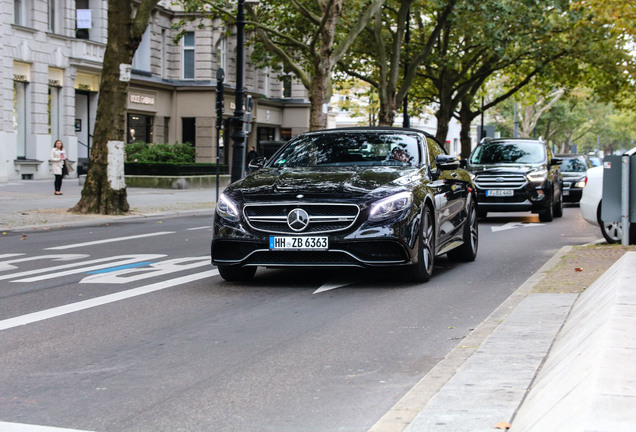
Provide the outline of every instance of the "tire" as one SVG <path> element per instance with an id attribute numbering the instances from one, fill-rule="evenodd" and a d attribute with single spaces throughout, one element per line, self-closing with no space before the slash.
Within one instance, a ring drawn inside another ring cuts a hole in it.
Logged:
<path id="1" fill-rule="evenodd" d="M 559 218 L 563 216 L 563 200 L 562 189 L 561 191 L 558 200 L 555 204 L 553 208 L 553 213 L 554 217 Z"/>
<path id="2" fill-rule="evenodd" d="M 622 228 L 620 222 L 603 222 L 601 219 L 601 203 L 600 201 L 597 210 L 597 220 L 600 227 L 602 234 L 608 244 L 621 243 L 622 239 Z"/>
<path id="3" fill-rule="evenodd" d="M 418 250 L 417 263 L 408 267 L 405 275 L 409 281 L 416 282 L 427 282 L 432 275 L 434 267 L 435 253 L 435 230 L 433 212 L 429 206 L 425 206 L 422 218 L 418 242 Z"/>
<path id="4" fill-rule="evenodd" d="M 234 265 L 218 265 L 217 268 L 221 277 L 227 281 L 247 281 L 251 279 L 256 272 L 257 267 L 253 266 L 249 267 L 245 267 Z"/>
<path id="5" fill-rule="evenodd" d="M 463 230 L 463 244 L 459 247 L 447 253 L 448 258 L 455 261 L 461 261 L 468 262 L 473 261 L 476 259 L 478 248 L 478 234 L 477 211 L 474 202 L 471 202 L 467 214 L 467 219 L 465 222 Z"/>
<path id="6" fill-rule="evenodd" d="M 549 222 L 553 221 L 554 215 L 554 207 L 552 194 L 550 194 L 550 202 L 549 202 L 547 207 L 539 212 L 539 220 L 542 222 Z"/>

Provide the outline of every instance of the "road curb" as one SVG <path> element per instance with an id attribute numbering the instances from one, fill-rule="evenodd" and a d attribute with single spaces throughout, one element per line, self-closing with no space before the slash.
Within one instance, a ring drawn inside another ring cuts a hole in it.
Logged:
<path id="1" fill-rule="evenodd" d="M 546 272 L 555 266 L 563 256 L 572 250 L 573 246 L 564 246 L 531 276 L 478 326 L 457 346 L 394 405 L 368 432 L 403 432 L 431 400 L 450 380 L 470 357 L 475 354 L 486 340 L 510 315 L 515 309 L 530 293 Z"/>
<path id="2" fill-rule="evenodd" d="M 92 226 L 127 222 L 133 220 L 160 218 L 172 218 L 181 216 L 208 215 L 213 216 L 215 208 L 199 208 L 201 209 L 178 210 L 150 213 L 142 213 L 130 215 L 111 216 L 103 215 L 76 215 L 70 216 L 68 221 L 64 221 L 55 223 L 39 224 L 37 226 L 29 225 L 6 228 L 0 230 L 3 232 L 27 232 L 47 230 L 58 228 Z M 82 220 L 82 218 L 87 218 L 87 220 Z M 209 223 L 212 224 L 212 219 Z"/>

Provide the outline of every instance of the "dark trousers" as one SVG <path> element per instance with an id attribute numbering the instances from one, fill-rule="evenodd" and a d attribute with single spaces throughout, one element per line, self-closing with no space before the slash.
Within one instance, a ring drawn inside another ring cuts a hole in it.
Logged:
<path id="1" fill-rule="evenodd" d="M 57 175 L 56 173 L 55 178 L 54 185 L 55 187 L 55 191 L 58 192 L 61 190 L 63 176 L 61 175 Z"/>

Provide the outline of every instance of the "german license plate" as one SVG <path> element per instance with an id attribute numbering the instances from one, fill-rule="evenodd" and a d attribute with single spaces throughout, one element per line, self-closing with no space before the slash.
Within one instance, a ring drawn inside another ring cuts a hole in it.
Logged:
<path id="1" fill-rule="evenodd" d="M 298 236 L 294 237 L 290 236 L 269 236 L 269 250 L 296 250 L 300 251 L 305 250 L 328 250 L 328 237 L 324 236 L 312 236 L 302 237 Z"/>
<path id="2" fill-rule="evenodd" d="M 514 191 L 509 189 L 505 189 L 501 190 L 486 190 L 486 196 L 489 197 L 503 197 L 514 196 Z"/>

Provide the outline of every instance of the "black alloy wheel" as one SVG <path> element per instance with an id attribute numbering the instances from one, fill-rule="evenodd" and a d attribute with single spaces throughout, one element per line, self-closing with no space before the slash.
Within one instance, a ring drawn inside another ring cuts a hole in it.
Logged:
<path id="1" fill-rule="evenodd" d="M 408 267 L 408 270 L 405 274 L 409 280 L 416 282 L 427 282 L 432 275 L 434 266 L 435 252 L 435 228 L 434 224 L 433 213 L 430 207 L 426 205 L 423 213 L 422 218 L 418 242 L 418 262 Z"/>

